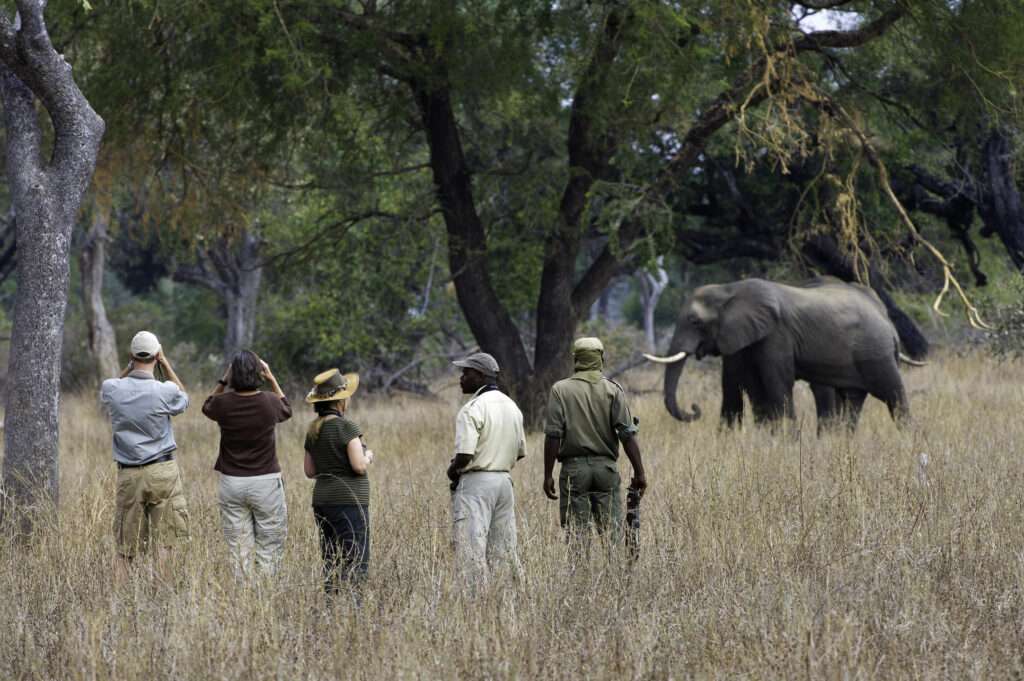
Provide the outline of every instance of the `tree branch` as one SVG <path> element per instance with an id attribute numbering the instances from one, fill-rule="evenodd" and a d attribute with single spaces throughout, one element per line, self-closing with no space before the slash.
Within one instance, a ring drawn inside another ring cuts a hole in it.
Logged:
<path id="1" fill-rule="evenodd" d="M 92 173 L 82 173 L 83 168 L 92 169 L 105 126 L 103 120 L 92 108 L 73 80 L 70 66 L 52 46 L 43 17 L 45 0 L 17 0 L 19 26 L 6 17 L 0 20 L 0 60 L 42 102 L 53 122 L 55 137 L 51 168 L 58 176 L 60 182 L 71 185 L 72 191 L 83 190 Z"/>
<path id="2" fill-rule="evenodd" d="M 850 4 L 853 0 L 800 0 L 791 4 L 805 7 L 811 10 L 818 11 L 830 10 L 839 7 Z"/>
<path id="3" fill-rule="evenodd" d="M 860 46 L 879 37 L 907 13 L 904 6 L 900 5 L 892 8 L 884 13 L 877 19 L 859 28 L 847 31 L 839 30 L 832 30 L 816 31 L 804 34 L 793 43 L 793 47 L 797 52 L 810 50 L 819 51 L 828 48 L 850 48 Z"/>
<path id="4" fill-rule="evenodd" d="M 770 87 L 758 87 L 752 91 L 756 84 L 764 82 L 768 59 L 763 57 L 754 62 L 746 71 L 735 79 L 730 87 L 698 110 L 698 116 L 682 139 L 678 149 L 666 163 L 646 192 L 647 196 L 659 193 L 692 167 L 704 150 L 712 135 L 734 119 L 742 107 L 747 108 L 758 106 L 770 96 Z M 826 48 L 857 47 L 880 36 L 907 12 L 903 7 L 894 7 L 869 24 L 850 31 L 818 31 L 806 34 L 792 44 L 792 51 L 820 51 Z M 615 258 L 607 245 L 581 279 L 573 294 L 574 304 L 584 305 L 591 295 L 596 297 L 615 271 L 609 261 Z M 620 233 L 619 243 L 622 248 L 628 247 L 631 239 L 638 238 L 642 232 L 634 228 L 625 240 Z M 790 50 L 781 50 L 780 55 Z M 750 250 L 759 250 L 752 245 Z"/>

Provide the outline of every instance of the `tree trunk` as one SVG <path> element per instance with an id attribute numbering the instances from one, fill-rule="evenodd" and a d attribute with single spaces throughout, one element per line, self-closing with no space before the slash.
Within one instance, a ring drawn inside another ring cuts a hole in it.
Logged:
<path id="1" fill-rule="evenodd" d="M 413 79 L 409 83 L 418 106 L 430 153 L 430 163 L 438 199 L 447 230 L 449 264 L 459 305 L 481 350 L 495 356 L 501 368 L 502 380 L 526 414 L 535 410 L 535 396 L 528 388 L 532 371 L 518 328 L 493 288 L 486 260 L 486 236 L 474 202 L 471 174 L 467 165 L 447 85 L 432 85 Z"/>
<path id="2" fill-rule="evenodd" d="M 1017 270 L 1024 271 L 1024 202 L 1017 186 L 1011 163 L 1011 152 L 1009 139 L 1005 131 L 997 129 L 992 132 L 983 149 L 983 168 L 986 186 L 981 203 L 978 208 L 987 230 L 998 234 Z"/>
<path id="3" fill-rule="evenodd" d="M 95 206 L 91 226 L 88 232 L 79 257 L 81 280 L 81 292 L 88 330 L 89 351 L 93 359 L 98 381 L 118 375 L 119 367 L 116 339 L 114 330 L 107 316 L 103 299 L 103 282 L 106 260 L 107 231 L 109 219 L 99 208 Z"/>
<path id="4" fill-rule="evenodd" d="M 263 266 L 259 256 L 264 242 L 253 230 L 245 230 L 236 244 L 223 239 L 204 251 L 197 254 L 195 263 L 176 267 L 173 279 L 208 288 L 220 297 L 226 313 L 226 327 L 223 345 L 224 363 L 229 362 L 238 351 L 251 346 L 254 338 L 257 304 L 262 278 Z"/>
<path id="5" fill-rule="evenodd" d="M 237 254 L 237 274 L 234 286 L 230 287 L 224 301 L 227 309 L 227 329 L 224 346 L 225 362 L 229 362 L 238 351 L 251 348 L 254 338 L 256 322 L 256 311 L 262 276 L 262 265 L 259 259 L 260 240 L 247 231 Z"/>
<path id="6" fill-rule="evenodd" d="M 656 307 L 661 296 L 669 282 L 669 277 L 663 266 L 664 258 L 659 256 L 656 263 L 656 268 L 654 272 L 643 270 L 638 273 L 643 311 L 643 325 L 648 352 L 655 353 L 657 340 L 654 320 Z"/>
<path id="7" fill-rule="evenodd" d="M 59 499 L 58 472 L 60 362 L 64 319 L 68 294 L 71 233 L 82 197 L 91 178 L 105 125 L 73 82 L 70 67 L 51 45 L 43 18 L 43 2 L 18 0 L 18 27 L 4 17 L 0 22 L 0 95 L 3 99 L 7 146 L 7 175 L 16 215 L 18 252 L 17 279 L 6 399 L 3 516 L 17 512 L 22 531 L 31 532 L 37 512 L 53 512 Z M 37 98 L 46 109 L 54 128 L 53 149 L 47 164 L 42 160 L 42 136 L 35 106 Z"/>

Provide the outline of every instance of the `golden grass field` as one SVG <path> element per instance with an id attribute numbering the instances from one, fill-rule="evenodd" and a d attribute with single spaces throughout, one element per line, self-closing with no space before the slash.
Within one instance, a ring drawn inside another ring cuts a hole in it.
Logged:
<path id="1" fill-rule="evenodd" d="M 637 415 L 650 487 L 643 504 L 643 554 L 634 569 L 598 550 L 589 564 L 567 562 L 554 503 L 543 497 L 540 435 L 531 435 L 529 457 L 514 470 L 524 585 L 500 584 L 468 597 L 453 576 L 445 466 L 451 454 L 454 412 L 461 401 L 451 375 L 439 400 L 355 398 L 351 409 L 379 458 L 372 468 L 372 571 L 361 609 L 344 600 L 326 608 L 320 585 L 317 540 L 309 506 L 312 484 L 301 475 L 301 441 L 312 411 L 301 402 L 277 436 L 291 510 L 285 568 L 275 581 L 253 589 L 232 580 L 220 531 L 214 470 L 218 430 L 199 413 L 204 391 L 192 391 L 193 404 L 175 425 L 192 522 L 192 543 L 180 552 L 176 579 L 161 582 L 144 568 L 120 583 L 113 579 L 112 505 L 115 470 L 109 450 L 109 429 L 90 394 L 64 400 L 60 519 L 25 546 L 4 537 L 0 546 L 0 679 L 156 679 L 707 678 L 1019 678 L 1024 672 L 1024 510 L 1023 506 L 1024 366 L 974 356 L 940 358 L 927 367 L 904 372 L 916 425 L 898 432 L 881 403 L 869 399 L 859 431 L 816 437 L 809 390 L 798 388 L 799 433 L 777 434 L 749 425 L 737 432 L 717 430 L 718 376 L 711 366 L 684 371 L 682 400 L 700 402 L 706 418 L 690 426 L 671 421 L 660 404 L 660 372 L 639 370 L 625 379 Z M 930 458 L 925 472 L 918 462 L 922 451 Z"/>

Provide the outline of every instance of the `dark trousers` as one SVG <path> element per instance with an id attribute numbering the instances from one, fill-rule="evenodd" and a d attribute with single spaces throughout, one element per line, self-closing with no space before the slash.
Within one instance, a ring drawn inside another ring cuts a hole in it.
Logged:
<path id="1" fill-rule="evenodd" d="M 362 582 L 367 576 L 370 556 L 369 533 L 369 506 L 355 504 L 349 505 L 313 505 L 314 516 L 320 535 L 323 563 L 324 587 L 327 594 L 336 593 L 340 590 L 340 579 L 356 583 Z"/>

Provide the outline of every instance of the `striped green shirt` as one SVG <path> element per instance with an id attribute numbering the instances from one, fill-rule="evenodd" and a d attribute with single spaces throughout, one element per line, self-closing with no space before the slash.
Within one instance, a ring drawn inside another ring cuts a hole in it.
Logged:
<path id="1" fill-rule="evenodd" d="M 305 448 L 312 456 L 316 472 L 312 503 L 318 505 L 369 504 L 369 483 L 367 475 L 358 475 L 352 470 L 347 453 L 347 445 L 353 439 L 361 436 L 362 432 L 358 425 L 343 416 L 324 420 L 318 435 L 307 434 Z"/>

